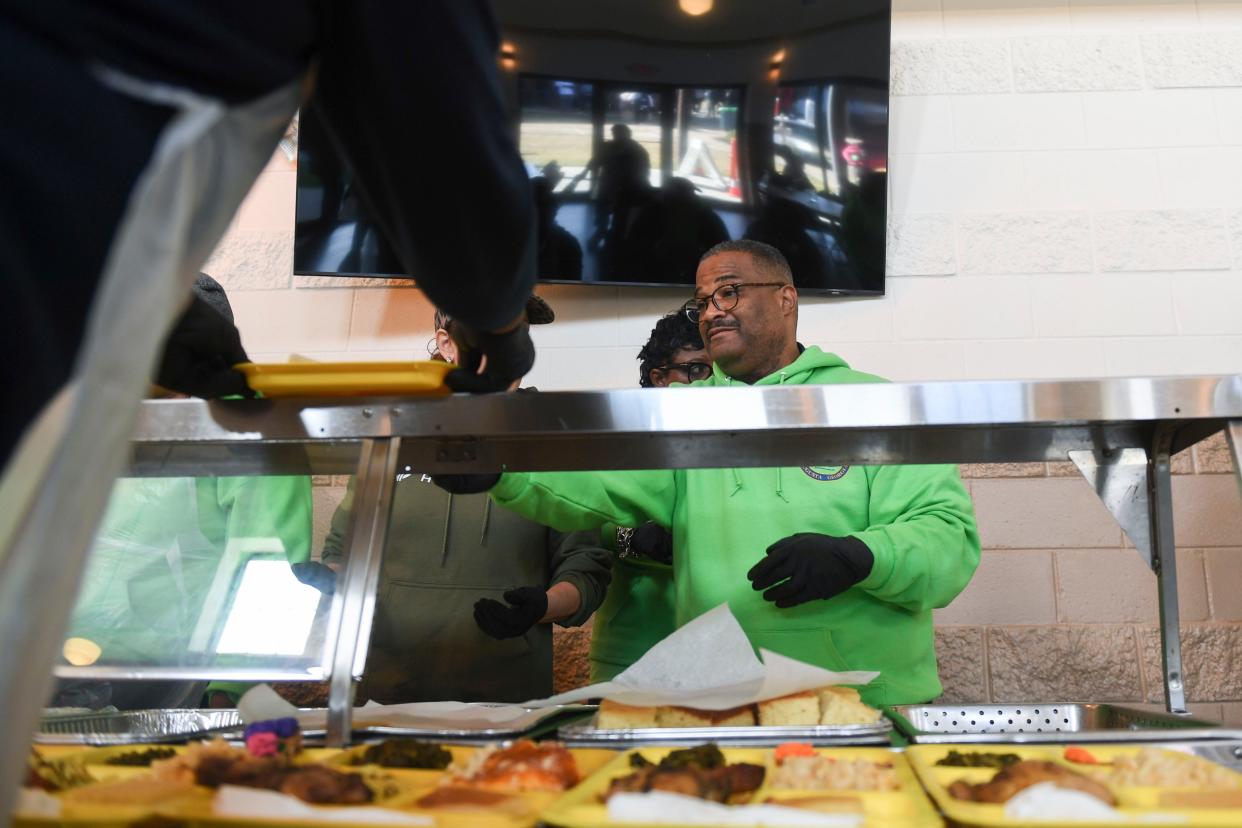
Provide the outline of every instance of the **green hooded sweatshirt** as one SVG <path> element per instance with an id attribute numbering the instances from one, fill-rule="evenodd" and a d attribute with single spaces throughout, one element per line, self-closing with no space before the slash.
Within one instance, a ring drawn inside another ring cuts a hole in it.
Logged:
<path id="1" fill-rule="evenodd" d="M 930 701 L 941 693 L 933 643 L 932 608 L 945 606 L 967 585 L 979 561 L 980 547 L 972 505 L 953 465 L 854 467 L 831 464 L 831 458 L 807 457 L 807 466 L 790 468 L 695 469 L 611 472 L 506 473 L 491 493 L 497 503 L 562 531 L 581 530 L 611 522 L 632 527 L 650 519 L 671 528 L 674 538 L 675 595 L 678 626 L 726 601 L 754 645 L 833 670 L 877 670 L 881 675 L 861 690 L 864 701 L 873 705 Z M 745 574 L 774 542 L 800 531 L 859 538 L 874 553 L 874 565 L 868 577 L 839 596 L 780 610 L 753 589 Z M 865 383 L 884 380 L 854 371 L 838 357 L 811 346 L 786 368 L 758 381 L 755 385 Z M 713 376 L 695 386 L 739 385 L 714 365 Z"/>
<path id="2" fill-rule="evenodd" d="M 608 588 L 606 597 L 595 613 L 589 654 L 591 683 L 608 681 L 637 661 L 645 652 L 676 629 L 672 566 L 641 556 L 620 556 L 618 534 L 626 531 L 609 524 L 603 528 L 601 546 L 614 552 L 611 575 L 612 581 Z"/>

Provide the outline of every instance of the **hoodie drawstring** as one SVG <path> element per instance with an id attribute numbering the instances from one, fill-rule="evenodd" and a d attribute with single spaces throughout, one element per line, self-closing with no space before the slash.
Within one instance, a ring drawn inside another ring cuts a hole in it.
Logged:
<path id="1" fill-rule="evenodd" d="M 442 538 L 442 546 L 441 567 L 445 566 L 447 561 L 448 546 L 453 502 L 453 494 L 449 492 L 444 521 L 444 526 Z"/>
<path id="2" fill-rule="evenodd" d="M 736 468 L 732 468 L 731 470 L 734 486 L 729 495 L 731 497 L 739 492 L 742 488 L 742 483 L 739 472 Z"/>
<path id="3" fill-rule="evenodd" d="M 485 497 L 485 506 L 483 519 L 479 542 L 481 546 L 486 545 L 486 538 L 488 530 L 490 518 L 490 514 L 491 496 Z"/>
<path id="4" fill-rule="evenodd" d="M 782 500 L 788 504 L 789 500 L 783 492 L 783 485 L 782 468 L 778 466 L 776 470 L 776 485 L 775 494 Z M 781 385 L 785 384 L 788 375 L 785 370 L 780 370 L 778 384 Z"/>

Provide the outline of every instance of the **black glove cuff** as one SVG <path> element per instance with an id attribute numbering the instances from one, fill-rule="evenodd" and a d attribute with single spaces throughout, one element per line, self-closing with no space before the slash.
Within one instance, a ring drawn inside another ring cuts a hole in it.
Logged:
<path id="1" fill-rule="evenodd" d="M 844 562 L 850 567 L 854 576 L 854 583 L 860 582 L 870 575 L 874 565 L 874 554 L 864 542 L 853 536 L 844 536 L 839 539 L 841 542 Z"/>

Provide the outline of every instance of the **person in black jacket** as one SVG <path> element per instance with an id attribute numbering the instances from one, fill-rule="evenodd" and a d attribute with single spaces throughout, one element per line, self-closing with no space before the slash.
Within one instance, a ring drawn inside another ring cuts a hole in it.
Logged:
<path id="1" fill-rule="evenodd" d="M 5 615 L 0 634 L 23 645 L 0 653 L 0 687 L 15 733 L 29 733 L 50 680 L 50 670 L 89 543 L 124 458 L 140 400 L 153 376 L 162 387 L 207 397 L 249 392 L 242 376 L 228 367 L 246 359 L 236 329 L 189 293 L 193 281 L 300 106 L 314 106 L 354 176 L 356 188 L 403 265 L 433 302 L 459 319 L 458 334 L 479 360 L 457 371 L 452 381 L 458 390 L 498 390 L 527 372 L 535 357 L 522 310 L 534 280 L 534 222 L 529 183 L 508 128 L 495 59 L 499 34 L 486 0 L 271 0 L 258 4 L 245 0 L 0 0 L 0 98 L 5 104 L 0 146 L 0 268 L 5 280 L 6 324 L 0 327 L 0 383 L 6 391 L 0 421 L 0 606 L 40 606 L 40 624 Z M 0 751 L 0 813 L 11 813 L 11 791 L 24 762 L 17 747 Z M 486 355 L 486 374 L 472 372 Z M 162 342 L 177 320 L 178 336 Z"/>

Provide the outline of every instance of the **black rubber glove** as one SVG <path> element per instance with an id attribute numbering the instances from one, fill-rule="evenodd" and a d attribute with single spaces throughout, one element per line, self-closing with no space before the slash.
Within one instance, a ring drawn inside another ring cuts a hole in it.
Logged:
<path id="1" fill-rule="evenodd" d="M 291 564 L 292 573 L 301 582 L 316 589 L 325 595 L 332 595 L 335 591 L 337 573 L 325 564 L 315 561 L 304 562 Z"/>
<path id="2" fill-rule="evenodd" d="M 481 474 L 440 474 L 432 475 L 432 480 L 435 485 L 452 494 L 474 494 L 486 492 L 493 488 L 499 481 L 501 473 L 483 473 Z"/>
<path id="3" fill-rule="evenodd" d="M 250 361 L 241 344 L 238 329 L 201 297 L 193 294 L 191 302 L 173 327 L 165 343 L 155 382 L 164 388 L 202 398 L 216 398 L 237 395 L 254 398 L 254 393 L 248 386 L 244 375 L 232 368 L 234 364 Z"/>
<path id="4" fill-rule="evenodd" d="M 527 374 L 534 365 L 535 351 L 529 332 L 529 324 L 524 320 L 514 329 L 505 333 L 495 333 L 476 331 L 454 319 L 450 325 L 450 331 L 458 350 L 458 368 L 446 375 L 445 382 L 452 390 L 476 393 L 501 392 L 508 390 L 513 383 Z M 483 356 L 488 357 L 484 374 L 477 373 Z"/>
<path id="5" fill-rule="evenodd" d="M 546 592 L 543 587 L 530 586 L 511 589 L 503 594 L 504 601 L 508 602 L 508 606 L 492 599 L 481 599 L 474 604 L 474 618 L 478 626 L 487 634 L 498 639 L 519 637 L 540 621 L 547 612 L 548 604 Z"/>
<path id="6" fill-rule="evenodd" d="M 671 564 L 673 557 L 672 535 L 670 531 L 654 522 L 648 522 L 634 530 L 630 542 L 631 551 L 661 563 Z"/>
<path id="7" fill-rule="evenodd" d="M 832 598 L 868 577 L 875 562 L 871 549 L 855 537 L 836 537 L 815 533 L 798 533 L 783 539 L 768 547 L 766 556 L 746 574 L 755 590 L 765 590 L 763 597 L 782 609 L 815 600 Z"/>

